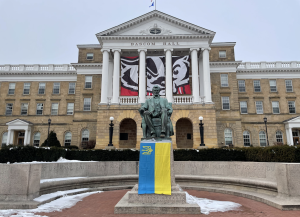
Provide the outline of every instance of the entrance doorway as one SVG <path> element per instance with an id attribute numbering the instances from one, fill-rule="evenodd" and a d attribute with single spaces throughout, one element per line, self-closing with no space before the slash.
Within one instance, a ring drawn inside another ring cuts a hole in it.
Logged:
<path id="1" fill-rule="evenodd" d="M 296 130 L 292 132 L 293 138 L 293 145 L 295 145 L 299 144 L 300 139 L 299 138 L 299 132 L 300 131 Z"/>
<path id="2" fill-rule="evenodd" d="M 136 148 L 137 134 L 137 127 L 136 123 L 133 119 L 127 118 L 129 119 L 124 119 L 120 124 L 120 136 L 119 147 L 122 148 Z"/>
<path id="3" fill-rule="evenodd" d="M 24 145 L 24 140 L 25 132 L 24 131 L 20 131 L 18 132 L 17 133 L 17 145 Z"/>
<path id="4" fill-rule="evenodd" d="M 178 120 L 176 124 L 176 140 L 177 148 L 193 148 L 193 126 L 190 120 L 186 118 L 182 118 Z"/>

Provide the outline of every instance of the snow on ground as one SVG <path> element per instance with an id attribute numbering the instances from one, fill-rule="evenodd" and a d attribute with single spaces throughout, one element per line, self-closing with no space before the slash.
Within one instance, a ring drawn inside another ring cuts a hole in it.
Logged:
<path id="1" fill-rule="evenodd" d="M 0 210 L 0 217 L 48 217 L 46 216 L 35 215 L 35 213 L 42 213 L 40 212 L 47 213 L 52 212 L 61 211 L 64 209 L 73 207 L 77 202 L 82 201 L 82 199 L 93 194 L 100 193 L 103 191 L 96 191 L 94 192 L 90 192 L 73 195 L 70 196 L 66 195 L 65 196 L 53 201 L 49 203 L 44 204 L 35 209 L 25 209 L 21 210 L 21 209 Z"/>
<path id="2" fill-rule="evenodd" d="M 69 194 L 78 192 L 83 191 L 89 190 L 89 188 L 80 188 L 82 189 L 77 189 L 62 191 L 55 192 L 53 193 L 45 194 L 41 196 L 34 199 L 34 201 L 39 202 L 47 201 L 48 200 L 52 198 L 54 198 L 58 196 L 64 196 Z"/>
<path id="3" fill-rule="evenodd" d="M 70 180 L 74 179 L 87 178 L 85 177 L 67 177 L 65 178 L 60 178 L 46 179 L 41 179 L 40 182 L 41 183 L 57 181 Z"/>
<path id="4" fill-rule="evenodd" d="M 17 162 L 12 164 L 24 164 L 39 163 L 55 163 L 60 162 L 58 163 L 67 162 L 98 162 L 96 161 L 85 161 L 73 160 L 69 160 L 62 157 L 61 157 L 56 161 L 48 162 L 44 161 L 40 161 L 24 162 Z M 10 164 L 10 162 L 7 162 L 7 164 Z"/>

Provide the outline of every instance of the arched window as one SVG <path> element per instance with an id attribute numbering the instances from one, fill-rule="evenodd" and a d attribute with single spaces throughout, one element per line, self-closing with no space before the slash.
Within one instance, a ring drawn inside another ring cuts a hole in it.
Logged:
<path id="1" fill-rule="evenodd" d="M 244 146 L 250 146 L 250 133 L 248 131 L 244 131 L 243 134 Z"/>
<path id="2" fill-rule="evenodd" d="M 40 142 L 40 133 L 38 132 L 34 134 L 33 143 L 34 146 L 39 146 Z"/>
<path id="3" fill-rule="evenodd" d="M 6 131 L 4 134 L 3 132 L 2 139 L 2 147 L 4 147 L 5 146 L 7 141 L 7 137 L 8 133 Z"/>
<path id="4" fill-rule="evenodd" d="M 70 146 L 71 144 L 72 135 L 71 132 L 67 132 L 65 135 L 64 144 L 64 146 Z"/>
<path id="5" fill-rule="evenodd" d="M 232 145 L 232 130 L 228 128 L 227 127 L 224 131 L 225 139 L 225 145 Z"/>
<path id="6" fill-rule="evenodd" d="M 266 140 L 266 135 L 264 131 L 260 131 L 259 134 L 260 146 L 265 147 L 267 143 Z"/>
<path id="7" fill-rule="evenodd" d="M 277 131 L 276 134 L 276 139 L 277 143 L 283 143 L 283 136 L 281 131 Z"/>
<path id="8" fill-rule="evenodd" d="M 90 130 L 86 129 L 82 131 L 82 143 L 86 143 L 86 145 L 89 140 L 89 131 Z"/>

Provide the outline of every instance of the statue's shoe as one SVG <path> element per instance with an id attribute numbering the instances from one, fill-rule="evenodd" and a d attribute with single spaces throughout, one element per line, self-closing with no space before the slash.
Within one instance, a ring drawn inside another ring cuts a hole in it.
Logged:
<path id="1" fill-rule="evenodd" d="M 151 135 L 152 138 L 155 138 L 156 136 L 155 132 L 154 134 Z"/>
<path id="2" fill-rule="evenodd" d="M 165 138 L 165 134 L 163 133 L 161 133 L 160 137 L 163 138 Z"/>

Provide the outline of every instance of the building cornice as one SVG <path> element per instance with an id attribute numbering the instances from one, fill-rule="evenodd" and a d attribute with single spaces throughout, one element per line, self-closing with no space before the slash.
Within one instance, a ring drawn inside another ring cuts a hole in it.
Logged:
<path id="1" fill-rule="evenodd" d="M 211 47 L 231 47 L 236 45 L 236 42 L 213 42 L 215 43 L 211 43 Z"/>
<path id="2" fill-rule="evenodd" d="M 213 35 L 154 35 L 156 36 L 148 35 L 120 35 L 118 36 L 99 36 L 98 39 L 100 42 L 106 40 L 157 40 L 174 39 L 211 39 L 215 36 Z"/>
<path id="3" fill-rule="evenodd" d="M 213 73 L 224 73 L 235 72 L 237 71 L 237 67 L 243 62 L 241 61 L 230 61 L 226 62 L 210 62 L 210 72 Z"/>
<path id="4" fill-rule="evenodd" d="M 101 69 L 102 67 L 102 63 L 71 63 L 71 64 L 75 69 L 84 68 L 97 68 Z"/>
<path id="5" fill-rule="evenodd" d="M 156 10 L 150 12 L 138 17 L 128 21 L 119 25 L 106 30 L 98 33 L 96 35 L 98 38 L 102 36 L 108 36 L 112 34 L 114 34 L 125 29 L 127 29 L 133 26 L 137 25 L 146 21 L 153 18 L 159 18 L 166 21 L 179 26 L 183 28 L 185 28 L 198 34 L 210 34 L 215 35 L 215 32 L 190 23 L 177 18 Z"/>
<path id="6" fill-rule="evenodd" d="M 101 50 L 102 46 L 99 44 L 79 44 L 81 45 L 77 45 L 77 47 L 78 49 L 83 48 L 100 48 Z"/>

